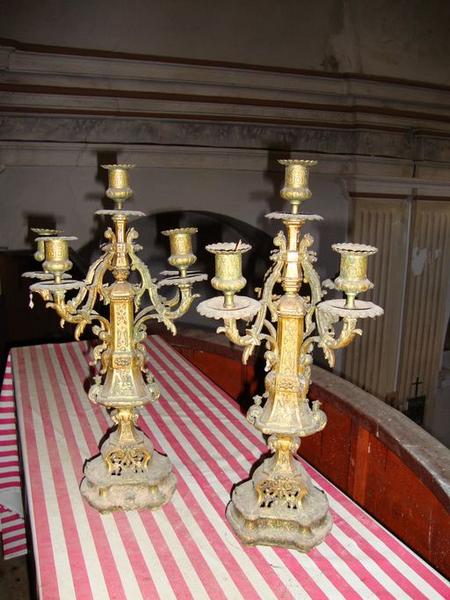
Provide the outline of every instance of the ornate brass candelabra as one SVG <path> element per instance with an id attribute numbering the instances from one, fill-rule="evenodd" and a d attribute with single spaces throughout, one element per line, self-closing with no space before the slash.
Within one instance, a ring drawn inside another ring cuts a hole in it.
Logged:
<path id="1" fill-rule="evenodd" d="M 112 210 L 98 210 L 96 214 L 112 218 L 113 228 L 107 228 L 104 235 L 107 241 L 102 247 L 102 256 L 91 265 L 84 281 L 73 281 L 66 272 L 73 266 L 69 259 L 68 242 L 76 238 L 62 236 L 53 230 L 38 230 L 36 259 L 43 262 L 43 271 L 23 274 L 41 280 L 30 286 L 31 293 L 36 292 L 45 300 L 46 306 L 55 310 L 63 323 L 68 322 L 76 325 L 75 338 L 79 338 L 86 326 L 90 326 L 101 342 L 93 351 L 94 362 L 101 366 L 88 395 L 91 401 L 109 409 L 115 429 L 101 446 L 101 453 L 86 463 L 80 491 L 90 505 L 103 513 L 120 509 L 129 510 L 145 508 L 156 509 L 170 500 L 176 486 L 176 480 L 168 458 L 155 452 L 149 439 L 136 428 L 139 407 L 156 400 L 159 396 L 158 384 L 145 366 L 146 352 L 142 342 L 146 336 L 146 322 L 150 319 L 161 321 L 174 335 L 176 331 L 173 321 L 187 312 L 196 294 L 191 293 L 194 282 L 206 279 L 206 275 L 188 272 L 188 268 L 197 260 L 192 251 L 192 235 L 198 231 L 194 228 L 169 230 L 162 233 L 170 238 L 171 255 L 168 262 L 178 270 L 163 273 L 166 277 L 157 283 L 137 253 L 141 248 L 136 242 L 138 235 L 133 227 L 128 227 L 128 219 L 146 215 L 142 212 L 123 210 L 122 203 L 133 195 L 128 182 L 130 165 L 106 165 L 109 175 L 109 187 L 105 193 L 117 206 Z M 164 286 L 176 286 L 176 292 L 169 300 L 160 294 L 159 289 Z M 98 300 L 109 306 L 109 319 L 95 310 Z M 138 273 L 140 282 L 135 285 L 129 281 L 130 271 Z M 140 309 L 142 299 L 147 293 L 150 305 Z M 72 290 L 78 291 L 73 298 L 66 301 L 66 293 Z"/>
<path id="2" fill-rule="evenodd" d="M 310 478 L 295 456 L 302 438 L 320 431 L 326 426 L 326 417 L 317 400 L 310 405 L 307 395 L 311 380 L 312 349 L 315 344 L 322 348 L 330 365 L 334 366 L 334 351 L 348 345 L 362 331 L 356 328 L 357 319 L 382 315 L 382 309 L 372 303 L 354 299 L 358 294 L 372 287 L 366 276 L 367 256 L 376 252 L 376 248 L 358 244 L 336 244 L 332 248 L 341 254 L 341 272 L 332 287 L 346 293 L 346 299 L 321 301 L 325 293 L 314 267 L 315 253 L 310 250 L 314 238 L 307 233 L 301 237 L 301 229 L 305 222 L 322 219 L 318 216 L 299 213 L 300 203 L 312 196 L 308 186 L 308 170 L 316 161 L 286 160 L 279 162 L 286 167 L 285 183 L 280 195 L 291 203 L 291 213 L 270 213 L 267 218 L 281 220 L 288 231 L 278 233 L 274 239 L 275 248 L 271 256 L 272 264 L 265 276 L 265 281 L 258 300 L 236 295 L 246 284 L 241 272 L 241 256 L 251 248 L 248 244 L 220 243 L 206 247 L 215 257 L 216 273 L 211 285 L 225 294 L 202 302 L 196 309 L 202 316 L 224 320 L 224 327 L 219 327 L 217 333 L 224 333 L 233 342 L 244 347 L 243 362 L 247 361 L 256 346 L 264 343 L 266 364 L 265 391 L 262 397 L 257 396 L 247 414 L 248 420 L 267 437 L 271 455 L 255 470 L 251 479 L 237 485 L 227 509 L 227 519 L 243 543 L 282 546 L 308 551 L 322 541 L 333 524 L 325 494 L 312 485 Z M 249 321 L 253 319 L 253 324 L 241 335 L 238 320 Z M 309 284 L 310 295 L 299 295 L 303 281 Z M 336 338 L 335 326 L 342 318 L 342 329 Z M 274 295 L 275 284 L 281 284 L 282 295 Z"/>

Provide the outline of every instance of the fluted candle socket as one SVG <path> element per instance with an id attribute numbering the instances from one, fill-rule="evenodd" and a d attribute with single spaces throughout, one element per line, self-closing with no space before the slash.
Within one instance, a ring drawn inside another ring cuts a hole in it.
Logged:
<path id="1" fill-rule="evenodd" d="M 37 238 L 38 241 L 43 240 L 45 251 L 45 260 L 43 263 L 43 268 L 45 272 L 53 275 L 55 283 L 60 284 L 64 273 L 70 270 L 72 266 L 72 263 L 69 259 L 69 247 L 68 242 L 78 238 L 71 236 L 53 236 L 51 237 Z"/>
<path id="2" fill-rule="evenodd" d="M 367 277 L 367 268 L 368 256 L 377 253 L 377 248 L 363 244 L 348 243 L 332 244 L 332 249 L 341 255 L 340 268 L 340 273 L 334 282 L 337 289 L 344 292 L 347 298 L 345 308 L 354 308 L 356 295 L 370 289 L 374 286 Z"/>
<path id="3" fill-rule="evenodd" d="M 186 228 L 179 228 L 162 231 L 161 234 L 169 237 L 171 254 L 168 260 L 169 264 L 173 266 L 179 270 L 181 277 L 186 277 L 188 268 L 195 263 L 197 259 L 192 250 L 192 236 L 198 232 L 198 229 L 193 227 Z"/>
<path id="4" fill-rule="evenodd" d="M 111 165 L 102 165 L 102 167 L 108 171 L 108 188 L 106 191 L 106 196 L 114 202 L 116 206 L 116 209 L 121 210 L 123 207 L 123 202 L 133 196 L 133 191 L 129 185 L 129 170 L 134 168 L 135 164 L 113 164 Z"/>
<path id="5" fill-rule="evenodd" d="M 303 160 L 290 159 L 286 160 L 278 160 L 279 164 L 285 166 L 285 182 L 280 194 L 282 198 L 289 201 L 292 207 L 292 213 L 297 215 L 301 202 L 309 198 L 313 195 L 308 186 L 309 172 L 309 168 L 317 164 L 317 161 L 311 160 Z"/>
<path id="6" fill-rule="evenodd" d="M 246 279 L 242 276 L 242 254 L 251 249 L 251 245 L 240 242 L 237 243 L 229 242 L 207 245 L 206 250 L 215 255 L 215 276 L 211 281 L 211 285 L 215 289 L 224 293 L 224 308 L 231 309 L 235 307 L 234 298 L 235 294 L 245 287 L 246 283 Z"/>
<path id="7" fill-rule="evenodd" d="M 56 236 L 62 232 L 61 230 L 44 228 L 31 228 L 31 232 L 35 233 L 38 237 L 36 238 L 37 248 L 33 256 L 36 261 L 41 262 L 45 261 L 45 239 L 51 236 Z"/>

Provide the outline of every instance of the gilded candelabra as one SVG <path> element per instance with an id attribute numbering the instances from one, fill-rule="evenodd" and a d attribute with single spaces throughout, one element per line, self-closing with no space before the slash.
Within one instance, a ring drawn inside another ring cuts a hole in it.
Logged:
<path id="1" fill-rule="evenodd" d="M 356 299 L 356 295 L 373 287 L 366 275 L 368 256 L 376 252 L 376 248 L 359 244 L 336 244 L 332 248 L 341 255 L 341 274 L 330 286 L 345 293 L 346 299 L 322 300 L 325 292 L 314 267 L 315 253 L 310 250 L 314 240 L 310 234 L 300 235 L 306 221 L 321 220 L 320 216 L 299 213 L 301 203 L 311 197 L 308 182 L 309 169 L 316 161 L 284 160 L 280 164 L 286 166 L 285 183 L 280 195 L 291 203 L 291 213 L 268 213 L 267 218 L 282 221 L 287 231 L 275 235 L 272 263 L 265 276 L 258 300 L 236 294 L 245 286 L 241 264 L 242 254 L 251 248 L 245 243 L 217 243 L 206 247 L 215 257 L 215 275 L 210 284 L 224 294 L 200 303 L 197 309 L 202 316 L 223 320 L 225 325 L 216 331 L 224 334 L 233 342 L 244 347 L 243 360 L 245 364 L 257 345 L 265 344 L 266 375 L 264 396 L 256 396 L 246 418 L 268 438 L 268 447 L 271 454 L 255 471 L 251 479 L 236 486 L 227 509 L 227 517 L 237 536 L 245 543 L 290 547 L 306 552 L 321 542 L 330 530 L 332 522 L 326 495 L 314 486 L 302 465 L 295 457 L 301 438 L 320 431 L 326 426 L 326 417 L 317 400 L 310 404 L 307 396 L 311 381 L 312 350 L 315 344 L 322 349 L 330 366 L 334 366 L 334 351 L 349 344 L 362 331 L 356 327 L 357 320 L 382 315 L 382 309 L 374 304 Z M 239 320 L 254 322 L 242 334 L 238 325 Z M 309 295 L 299 295 L 303 283 L 309 284 Z M 273 288 L 280 283 L 283 294 L 276 295 Z M 342 329 L 335 334 L 335 325 L 342 319 Z"/>
<path id="2" fill-rule="evenodd" d="M 112 218 L 113 227 L 107 227 L 104 235 L 107 241 L 102 247 L 102 255 L 90 266 L 85 281 L 73 281 L 67 273 L 71 267 L 68 242 L 77 238 L 59 235 L 57 230 L 35 230 L 37 246 L 35 258 L 43 263 L 43 271 L 23 274 L 40 280 L 30 286 L 31 293 L 36 292 L 46 301 L 46 306 L 55 310 L 63 323 L 68 322 L 76 325 L 75 338 L 79 338 L 86 326 L 90 326 L 101 342 L 93 350 L 93 364 L 99 365 L 99 371 L 88 393 L 90 401 L 108 408 L 115 427 L 100 448 L 100 454 L 87 461 L 81 486 L 81 493 L 90 505 L 102 512 L 122 509 L 129 510 L 145 508 L 156 509 L 170 500 L 176 486 L 176 481 L 169 459 L 155 452 L 150 441 L 136 426 L 139 408 L 159 397 L 158 384 L 145 365 L 146 351 L 143 342 L 146 336 L 146 322 L 151 319 L 161 322 L 175 335 L 174 320 L 186 313 L 197 295 L 192 293 L 192 287 L 195 282 L 206 279 L 206 275 L 187 271 L 197 260 L 192 251 L 192 236 L 197 232 L 195 228 L 175 229 L 161 232 L 170 238 L 171 257 L 167 260 L 177 271 L 163 272 L 164 278 L 157 282 L 137 253 L 142 249 L 136 242 L 138 235 L 134 227 L 128 227 L 129 218 L 145 216 L 143 212 L 124 210 L 123 203 L 134 194 L 129 185 L 129 170 L 134 165 L 104 165 L 108 172 L 109 186 L 105 195 L 115 203 L 114 210 L 99 210 L 95 214 Z M 175 292 L 169 299 L 160 294 L 160 287 L 175 286 Z M 109 306 L 109 319 L 95 309 L 99 301 Z M 132 271 L 138 274 L 139 283 L 130 283 L 129 276 Z M 149 306 L 141 307 L 144 296 L 148 294 Z M 74 290 L 75 296 L 66 301 L 66 293 Z"/>

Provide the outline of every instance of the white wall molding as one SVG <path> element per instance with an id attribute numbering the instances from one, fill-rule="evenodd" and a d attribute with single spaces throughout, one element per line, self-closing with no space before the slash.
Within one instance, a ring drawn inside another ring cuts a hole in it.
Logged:
<path id="1" fill-rule="evenodd" d="M 285 152 L 299 152 L 389 158 L 419 162 L 428 161 L 450 164 L 450 137 L 428 135 L 419 131 L 387 131 L 378 129 L 326 127 L 322 125 L 274 125 L 270 123 L 236 122 L 195 118 L 187 120 L 184 114 L 179 118 L 115 116 L 66 116 L 55 113 L 46 115 L 29 113 L 22 115 L 17 108 L 17 112 L 0 114 L 0 141 L 47 142 L 129 145 L 133 144 L 178 146 L 182 145 L 226 148 L 279 149 Z"/>
<path id="2" fill-rule="evenodd" d="M 272 172 L 281 170 L 276 161 L 277 156 L 286 155 L 281 151 L 270 153 L 266 150 L 226 148 L 208 148 L 185 146 L 140 145 L 88 144 L 78 144 L 42 142 L 0 142 L 0 163 L 5 167 L 97 167 L 100 155 L 107 153 L 117 153 L 117 159 L 135 163 L 138 169 L 166 168 L 171 169 L 190 169 L 232 171 Z M 291 156 L 297 158 L 316 158 L 319 164 L 313 169 L 313 174 L 342 178 L 344 187 L 349 194 L 401 195 L 407 197 L 420 195 L 431 196 L 450 197 L 450 169 L 440 163 L 424 163 L 417 171 L 413 161 L 396 159 L 360 156 L 306 153 L 291 152 Z M 411 176 L 414 171 L 416 176 Z"/>
<path id="3" fill-rule="evenodd" d="M 82 56 L 70 54 L 31 52 L 3 46 L 0 50 L 0 66 L 3 82 L 49 86 L 67 86 L 89 88 L 93 90 L 106 88 L 127 91 L 212 95 L 234 98 L 248 97 L 299 102 L 332 103 L 348 106 L 356 104 L 384 108 L 387 99 L 391 108 L 415 110 L 426 109 L 431 113 L 450 115 L 449 101 L 450 89 L 418 83 L 414 84 L 394 80 L 356 77 L 325 74 L 321 75 L 261 69 L 248 67 L 216 66 L 209 64 L 181 64 L 174 61 L 140 60 L 111 57 Z"/>
<path id="4" fill-rule="evenodd" d="M 399 161 L 395 174 L 390 168 L 386 175 L 410 176 L 409 167 L 404 171 L 403 161 L 414 161 L 416 175 L 421 169 L 422 177 L 434 179 L 440 169 L 429 164 L 450 165 L 450 90 L 445 87 L 360 77 L 268 70 L 248 67 L 167 61 L 130 57 L 83 55 L 52 51 L 40 52 L 0 46 L 0 140 L 22 142 L 51 142 L 128 145 L 133 144 L 261 149 L 279 148 L 287 151 L 381 158 L 386 166 L 387 157 Z"/>
<path id="5" fill-rule="evenodd" d="M 267 71 L 249 67 L 217 66 L 206 64 L 185 64 L 145 60 L 27 51 L 2 46 L 0 50 L 0 105 L 9 110 L 33 109 L 50 111 L 56 108 L 75 112 L 81 108 L 87 112 L 111 111 L 117 115 L 131 113 L 150 116 L 163 112 L 168 116 L 175 115 L 230 118 L 238 116 L 242 119 L 270 119 L 274 123 L 289 120 L 311 125 L 368 127 L 409 131 L 417 129 L 450 134 L 450 90 L 443 87 L 358 77 Z"/>
<path id="6" fill-rule="evenodd" d="M 98 154 L 108 152 L 117 154 L 119 159 L 137 163 L 137 168 L 156 168 L 164 167 L 173 168 L 201 168 L 227 170 L 272 171 L 281 171 L 276 162 L 276 156 L 284 157 L 287 153 L 283 150 L 271 151 L 263 149 L 217 148 L 213 147 L 183 146 L 82 143 L 34 142 L 30 141 L 0 141 L 0 162 L 7 166 L 96 166 Z M 341 155 L 292 152 L 291 156 L 297 158 L 309 158 L 313 156 L 319 161 L 313 172 L 343 175 L 374 175 L 381 172 L 400 177 L 408 177 L 412 172 L 414 165 L 412 161 L 364 156 Z"/>

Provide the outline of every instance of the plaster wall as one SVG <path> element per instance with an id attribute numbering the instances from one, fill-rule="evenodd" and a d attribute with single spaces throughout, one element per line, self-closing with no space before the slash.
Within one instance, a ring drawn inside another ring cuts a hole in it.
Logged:
<path id="1" fill-rule="evenodd" d="M 196 59 L 204 59 L 343 73 L 347 72 L 424 81 L 450 85 L 450 37 L 448 31 L 450 4 L 447 0 L 372 0 L 366 3 L 359 0 L 323 0 L 312 2 L 301 0 L 230 0 L 226 2 L 200 2 L 196 0 L 97 0 L 93 2 L 75 2 L 71 0 L 17 0 L 0 2 L 0 36 L 22 42 Z"/>
<path id="2" fill-rule="evenodd" d="M 282 172 L 272 173 L 249 171 L 182 168 L 175 169 L 157 168 L 137 168 L 132 172 L 131 181 L 136 196 L 128 203 L 130 209 L 153 213 L 183 210 L 198 210 L 228 215 L 273 234 L 279 229 L 279 223 L 265 219 L 264 214 L 284 207 L 278 192 L 282 184 Z M 94 224 L 93 213 L 103 206 L 105 183 L 99 178 L 97 167 L 15 167 L 9 166 L 0 175 L 3 217 L 0 223 L 0 245 L 11 250 L 27 247 L 29 237 L 28 230 L 30 218 L 55 219 L 57 225 L 69 235 L 75 235 L 80 239 L 72 244 L 75 250 L 92 241 Z M 333 275 L 337 269 L 337 260 L 330 248 L 331 243 L 346 239 L 349 203 L 342 181 L 339 177 L 323 174 L 312 174 L 310 186 L 313 192 L 313 198 L 307 202 L 306 212 L 321 214 L 326 220 L 320 224 L 312 223 L 307 228 L 314 236 L 324 277 Z"/>

